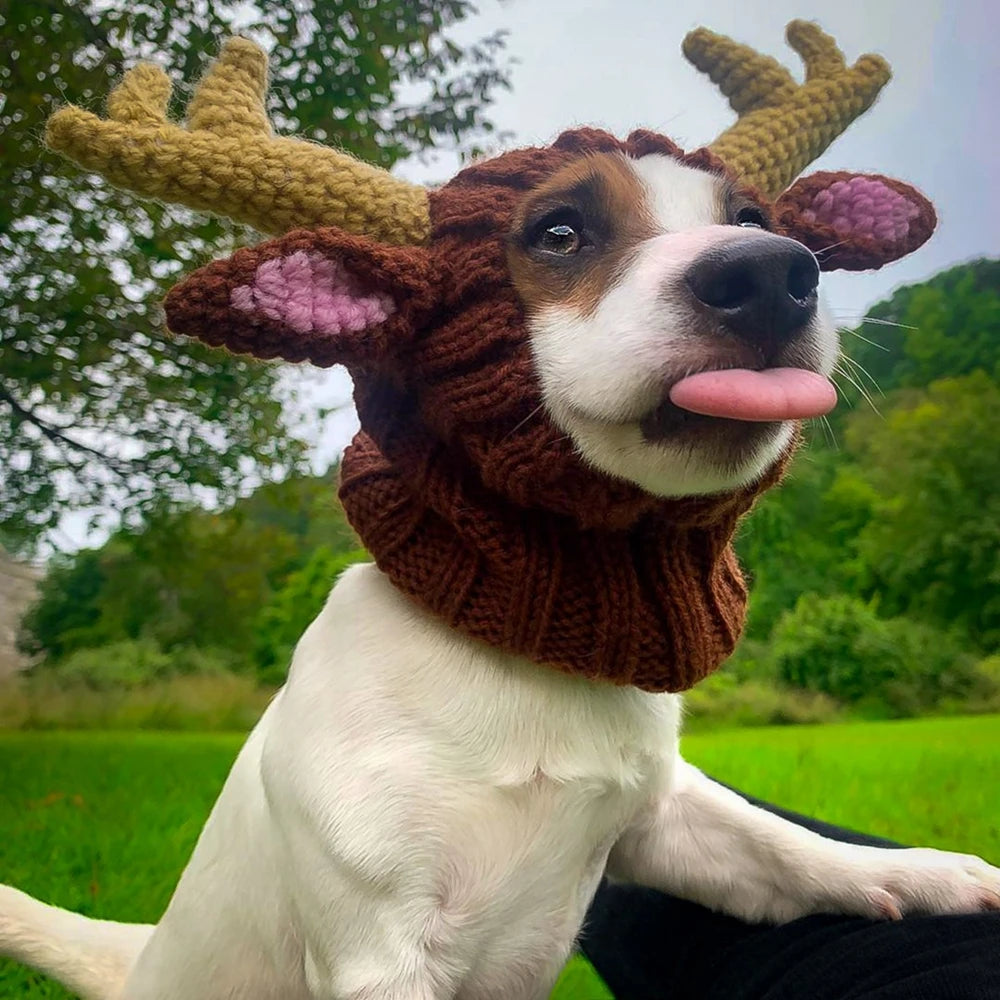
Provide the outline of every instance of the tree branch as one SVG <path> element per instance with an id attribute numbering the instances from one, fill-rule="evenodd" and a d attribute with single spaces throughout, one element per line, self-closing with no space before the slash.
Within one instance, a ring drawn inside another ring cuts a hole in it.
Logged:
<path id="1" fill-rule="evenodd" d="M 127 471 L 134 463 L 116 458 L 78 441 L 67 435 L 62 428 L 55 426 L 39 416 L 37 412 L 21 404 L 5 389 L 0 386 L 0 401 L 6 402 L 22 420 L 31 424 L 51 443 L 57 446 L 65 454 L 64 447 L 93 456 L 98 459 L 111 471 L 121 479 L 128 479 Z"/>

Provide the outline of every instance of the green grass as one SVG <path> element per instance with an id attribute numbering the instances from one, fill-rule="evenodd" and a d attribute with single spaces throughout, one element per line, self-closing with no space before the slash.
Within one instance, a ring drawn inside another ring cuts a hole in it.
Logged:
<path id="1" fill-rule="evenodd" d="M 758 797 L 833 823 L 907 843 L 975 853 L 1000 865 L 1000 715 L 740 730 L 692 735 L 684 739 L 682 749 L 686 758 L 710 774 Z"/>
<path id="2" fill-rule="evenodd" d="M 154 920 L 163 909 L 243 736 L 222 734 L 0 733 L 0 879 L 55 903 L 93 915 L 126 920 Z M 684 741 L 684 755 L 713 775 L 782 805 L 846 825 L 904 841 L 978 853 L 1000 862 L 1000 819 L 996 791 L 1000 784 L 1000 716 L 975 717 L 772 729 L 739 730 L 692 735 Z M 68 994 L 34 974 L 0 961 L 0 997 L 65 998 Z M 582 962 L 572 965 L 556 993 L 560 1000 L 600 1000 L 607 995 Z"/>

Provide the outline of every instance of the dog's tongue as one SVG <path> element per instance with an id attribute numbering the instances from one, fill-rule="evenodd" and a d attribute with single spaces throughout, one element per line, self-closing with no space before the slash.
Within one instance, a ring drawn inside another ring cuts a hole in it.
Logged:
<path id="1" fill-rule="evenodd" d="M 669 395 L 670 401 L 678 407 L 699 414 L 748 421 L 769 421 L 799 419 L 822 416 L 836 405 L 836 390 L 828 378 L 811 371 L 793 368 L 774 368 L 760 371 L 736 369 L 703 372 L 683 379 L 673 386 Z"/>

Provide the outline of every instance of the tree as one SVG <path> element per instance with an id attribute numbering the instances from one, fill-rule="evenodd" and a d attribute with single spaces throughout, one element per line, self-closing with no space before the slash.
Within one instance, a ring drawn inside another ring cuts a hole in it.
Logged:
<path id="1" fill-rule="evenodd" d="M 964 377 L 938 380 L 923 390 L 901 391 L 883 420 L 872 414 L 857 414 L 847 427 L 848 446 L 860 456 L 863 472 L 878 494 L 871 518 L 861 531 L 857 548 L 871 571 L 870 592 L 880 596 L 879 611 L 887 615 L 905 614 L 950 629 L 959 628 L 988 652 L 1000 648 L 1000 450 L 997 446 L 1000 423 L 1000 385 L 980 370 Z"/>
<path id="2" fill-rule="evenodd" d="M 943 271 L 927 281 L 899 289 L 888 299 L 869 309 L 870 320 L 843 337 L 843 348 L 856 364 L 846 367 L 877 401 L 879 391 L 887 393 L 895 389 L 925 386 L 936 379 L 966 375 L 981 369 L 1000 381 L 1000 260 L 979 260 Z M 845 384 L 849 402 L 857 404 L 861 395 Z M 837 424 L 841 425 L 847 409 L 841 408 Z"/>
<path id="3" fill-rule="evenodd" d="M 255 623 L 259 613 L 320 548 L 334 559 L 359 547 L 335 497 L 335 471 L 324 476 L 295 478 L 262 486 L 252 495 L 219 512 L 169 509 L 150 513 L 140 530 L 122 529 L 100 548 L 57 559 L 39 587 L 39 599 L 24 618 L 22 646 L 51 663 L 82 649 L 133 640 L 144 640 L 163 650 L 191 647 L 226 651 L 244 665 L 258 640 Z M 288 612 L 303 628 L 320 606 L 313 600 L 308 611 Z"/>
<path id="4" fill-rule="evenodd" d="M 369 559 L 364 549 L 337 553 L 321 544 L 302 568 L 290 574 L 282 587 L 275 592 L 256 617 L 254 628 L 254 659 L 259 679 L 264 683 L 279 684 L 284 681 L 293 650 L 306 629 L 322 608 L 337 578 L 351 564 Z"/>
<path id="5" fill-rule="evenodd" d="M 845 454 L 824 447 L 808 446 L 799 456 L 783 485 L 762 498 L 737 537 L 737 551 L 749 571 L 752 583 L 747 628 L 748 637 L 762 639 L 769 635 L 782 613 L 794 606 L 799 596 L 807 592 L 823 595 L 857 591 L 867 573 L 858 552 L 857 535 L 868 520 L 876 493 Z"/>
<path id="6" fill-rule="evenodd" d="M 76 171 L 39 147 L 47 114 L 68 99 L 88 107 L 100 104 L 123 71 L 141 58 L 155 58 L 187 88 L 225 37 L 237 29 L 270 47 L 273 71 L 272 112 L 279 128 L 336 144 L 386 168 L 407 155 L 436 146 L 474 143 L 491 129 L 486 110 L 495 89 L 506 84 L 501 34 L 462 47 L 449 30 L 475 10 L 467 0 L 260 0 L 250 7 L 177 0 L 169 4 L 129 0 L 10 0 L 0 13 L 0 246 L 5 263 L 0 279 L 0 531 L 4 544 L 23 550 L 36 544 L 69 509 L 102 507 L 127 514 L 155 508 L 167 499 L 227 501 L 251 478 L 278 478 L 301 466 L 305 447 L 293 420 L 295 393 L 276 368 L 163 336 L 156 302 L 181 269 L 229 251 L 234 240 L 250 241 L 253 235 L 176 208 L 142 203 Z"/>

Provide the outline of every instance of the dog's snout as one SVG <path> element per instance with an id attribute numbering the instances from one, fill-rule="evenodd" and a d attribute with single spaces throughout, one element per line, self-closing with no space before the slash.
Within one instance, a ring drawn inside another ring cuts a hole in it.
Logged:
<path id="1" fill-rule="evenodd" d="M 788 238 L 762 234 L 757 237 L 739 241 L 709 250 L 697 258 L 685 274 L 686 283 L 698 301 L 710 310 L 724 326 L 738 336 L 765 348 L 779 346 L 791 339 L 809 322 L 816 310 L 819 267 L 813 254 L 801 244 Z"/>

